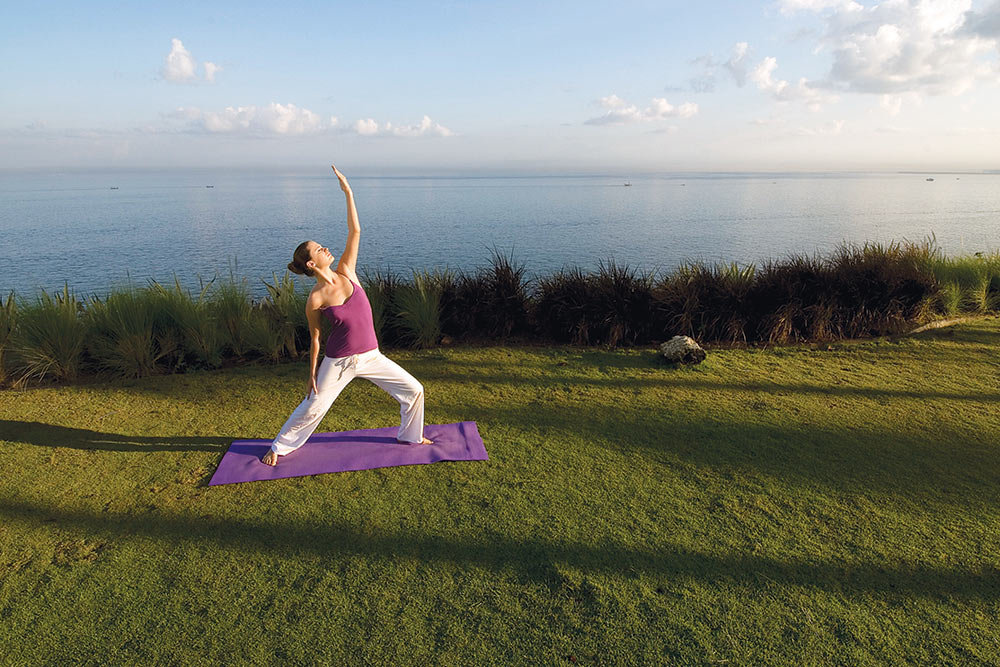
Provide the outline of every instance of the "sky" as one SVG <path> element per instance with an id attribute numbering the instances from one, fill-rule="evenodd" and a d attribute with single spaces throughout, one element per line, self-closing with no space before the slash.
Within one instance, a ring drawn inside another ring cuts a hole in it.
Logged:
<path id="1" fill-rule="evenodd" d="M 1000 162 L 1000 0 L 802 0 L 555 2 L 503 2 L 133 3 L 6 3 L 0 13 L 0 169 L 115 167 L 308 167 L 334 162 L 351 173 L 627 173 L 711 171 L 997 170 Z"/>

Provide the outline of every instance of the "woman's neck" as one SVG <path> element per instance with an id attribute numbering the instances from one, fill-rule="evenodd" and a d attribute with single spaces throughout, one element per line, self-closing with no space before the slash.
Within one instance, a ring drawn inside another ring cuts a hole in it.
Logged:
<path id="1" fill-rule="evenodd" d="M 335 272 L 331 268 L 327 267 L 324 269 L 314 269 L 315 276 L 318 284 L 321 287 L 336 284 Z"/>

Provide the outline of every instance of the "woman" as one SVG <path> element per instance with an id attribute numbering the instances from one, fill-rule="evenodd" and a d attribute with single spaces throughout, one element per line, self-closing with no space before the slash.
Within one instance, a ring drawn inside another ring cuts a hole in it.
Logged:
<path id="1" fill-rule="evenodd" d="M 380 352 L 374 328 L 371 307 L 355 271 L 360 235 L 360 228 L 352 192 L 344 175 L 332 166 L 347 200 L 348 218 L 348 235 L 345 250 L 334 270 L 334 258 L 328 249 L 313 241 L 306 241 L 298 246 L 288 267 L 294 273 L 317 278 L 307 299 L 306 312 L 311 336 L 310 371 L 307 395 L 287 420 L 262 460 L 266 465 L 276 465 L 278 458 L 302 446 L 314 431 L 341 391 L 355 377 L 363 377 L 385 390 L 400 403 L 401 425 L 396 440 L 404 444 L 434 444 L 423 436 L 424 394 L 422 385 L 407 372 Z M 333 324 L 322 361 L 318 367 L 322 315 Z"/>

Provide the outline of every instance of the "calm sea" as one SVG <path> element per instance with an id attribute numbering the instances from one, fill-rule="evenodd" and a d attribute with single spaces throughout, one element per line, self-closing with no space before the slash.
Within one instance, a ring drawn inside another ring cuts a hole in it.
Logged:
<path id="1" fill-rule="evenodd" d="M 933 234 L 946 254 L 959 254 L 1000 249 L 1000 175 L 934 174 L 863 174 L 669 174 L 631 178 L 631 187 L 624 187 L 625 177 L 607 176 L 441 177 L 351 177 L 363 232 L 358 263 L 359 272 L 389 269 L 409 278 L 411 269 L 474 269 L 488 264 L 493 247 L 524 265 L 529 278 L 574 266 L 594 272 L 602 259 L 649 271 L 668 272 L 684 261 L 749 263 L 781 258 L 790 253 L 826 254 L 842 242 L 920 240 Z M 339 257 L 346 238 L 346 207 L 334 177 L 322 171 L 152 170 L 0 173 L 0 295 L 13 290 L 23 296 L 61 289 L 65 281 L 79 296 L 101 295 L 128 279 L 141 286 L 150 279 L 195 288 L 215 275 L 247 277 L 254 295 L 267 293 L 262 280 L 283 273 L 298 242 L 315 239 Z"/>

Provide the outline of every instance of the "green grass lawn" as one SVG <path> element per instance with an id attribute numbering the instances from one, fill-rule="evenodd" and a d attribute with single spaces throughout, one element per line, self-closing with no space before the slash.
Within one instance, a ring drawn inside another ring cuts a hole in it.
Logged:
<path id="1" fill-rule="evenodd" d="M 113 383 L 0 392 L 0 664 L 88 662 L 194 664 L 230 662 L 364 664 L 1000 664 L 1000 319 L 990 318 L 893 340 L 755 350 L 717 349 L 699 366 L 674 368 L 659 362 L 653 348 L 610 351 L 557 347 L 385 351 L 426 386 L 426 423 L 476 420 L 491 460 L 410 466 L 214 487 L 207 484 L 231 439 L 272 438 L 305 393 L 306 364 L 228 369 Z M 369 382 L 357 379 L 341 394 L 319 428 L 323 431 L 398 426 L 398 403 Z"/>

